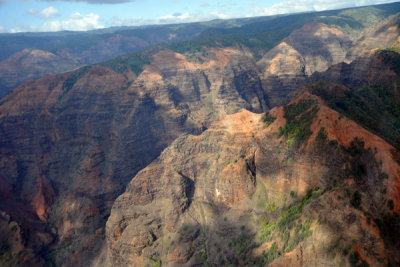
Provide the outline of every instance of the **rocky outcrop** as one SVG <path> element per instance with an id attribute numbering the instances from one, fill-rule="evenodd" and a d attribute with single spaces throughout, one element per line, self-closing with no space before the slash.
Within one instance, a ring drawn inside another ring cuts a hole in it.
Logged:
<path id="1" fill-rule="evenodd" d="M 134 177 L 123 194 L 115 202 L 106 226 L 107 246 L 106 261 L 111 266 L 121 266 L 144 265 L 157 262 L 170 266 L 191 266 L 203 264 L 213 266 L 242 265 L 301 266 L 317 265 L 335 266 L 349 262 L 366 262 L 372 265 L 379 265 L 382 260 L 392 257 L 392 263 L 399 261 L 399 256 L 393 244 L 389 245 L 378 223 L 387 212 L 397 217 L 400 210 L 397 200 L 400 195 L 400 162 L 391 154 L 394 148 L 355 123 L 327 107 L 321 99 L 306 92 L 288 106 L 272 109 L 266 117 L 246 111 L 227 116 L 215 122 L 201 136 L 184 135 L 175 140 L 159 157 Z M 297 139 L 296 128 L 286 136 L 278 133 L 290 128 L 290 112 L 296 112 L 299 123 L 309 122 L 310 136 L 304 139 Z M 390 208 L 386 205 L 389 201 L 394 205 Z"/>
<path id="2" fill-rule="evenodd" d="M 399 58 L 397 57 L 385 56 L 385 52 L 371 52 L 366 55 L 359 57 L 350 63 L 344 63 L 344 62 L 331 66 L 327 71 L 314 73 L 308 80 L 312 82 L 323 81 L 342 84 L 354 90 L 361 88 L 368 85 L 390 85 L 396 88 L 400 81 L 395 69 L 395 63 L 390 61 L 399 59 L 390 59 L 393 58 Z M 387 52 L 395 54 L 394 52 Z"/>
<path id="3" fill-rule="evenodd" d="M 263 86 L 270 98 L 270 102 L 272 106 L 279 106 L 287 103 L 289 94 L 304 83 L 310 75 L 317 71 L 324 71 L 330 66 L 337 63 L 342 62 L 346 59 L 346 55 L 352 46 L 352 42 L 344 33 L 339 30 L 321 23 L 306 24 L 300 29 L 294 31 L 278 45 L 265 54 L 258 64 L 262 71 L 262 75 Z"/>
<path id="4" fill-rule="evenodd" d="M 369 57 L 379 49 L 383 49 L 398 45 L 399 41 L 398 16 L 384 21 L 383 21 L 361 32 L 359 38 L 355 40 L 351 40 L 349 36 L 337 29 L 321 23 L 306 24 L 301 28 L 294 31 L 278 45 L 266 53 L 261 60 L 257 63 L 262 74 L 262 85 L 269 98 L 270 106 L 278 106 L 286 104 L 290 98 L 290 94 L 294 91 L 303 83 L 315 81 L 316 76 L 310 79 L 311 75 L 317 72 L 326 72 L 332 75 L 350 71 L 348 65 L 353 61 L 357 64 L 356 71 L 360 73 L 353 73 L 359 79 L 351 78 L 354 82 L 353 86 L 358 86 L 362 80 L 365 80 L 362 73 L 370 69 Z M 341 68 L 334 71 L 326 71 L 332 66 L 337 64 L 336 68 Z M 342 82 L 337 75 L 335 78 L 328 80 L 334 82 Z"/>
<path id="5" fill-rule="evenodd" d="M 399 26 L 400 18 L 396 15 L 386 20 L 382 21 L 371 27 L 367 28 L 361 33 L 359 38 L 355 42 L 354 46 L 349 52 L 346 57 L 350 62 L 358 57 L 364 56 L 370 52 L 380 48 L 381 49 L 394 46 L 398 46 L 400 41 L 399 36 L 400 31 Z"/>
<path id="6" fill-rule="evenodd" d="M 78 67 L 78 63 L 71 58 L 64 58 L 49 52 L 40 50 L 25 49 L 0 62 L 0 98 L 13 89 L 18 85 L 27 80 L 33 80 L 48 74 L 55 74 Z"/>

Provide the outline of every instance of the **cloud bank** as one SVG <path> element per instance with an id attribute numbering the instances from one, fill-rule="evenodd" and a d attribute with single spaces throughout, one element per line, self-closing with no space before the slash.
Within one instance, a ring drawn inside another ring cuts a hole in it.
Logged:
<path id="1" fill-rule="evenodd" d="M 80 14 L 79 11 L 71 14 L 68 20 L 57 20 L 49 21 L 45 22 L 42 26 L 42 31 L 61 31 L 65 30 L 76 31 L 83 31 L 104 28 L 104 26 L 99 23 L 100 16 L 98 14 L 90 13 L 86 15 Z"/>
<path id="2" fill-rule="evenodd" d="M 45 21 L 42 25 L 38 26 L 26 26 L 22 27 L 14 28 L 10 30 L 11 33 L 32 31 L 30 32 L 44 32 L 67 31 L 84 31 L 98 29 L 105 27 L 99 22 L 100 18 L 98 14 L 91 13 L 87 14 L 82 14 L 78 12 L 70 14 L 69 18 L 65 20 L 49 20 Z M 50 14 L 53 12 L 49 12 Z"/>
<path id="3" fill-rule="evenodd" d="M 227 19 L 235 17 L 235 16 L 231 14 L 227 14 L 220 12 L 215 11 L 207 13 L 200 12 L 195 14 L 191 13 L 181 13 L 167 14 L 163 16 L 154 19 L 132 18 L 127 18 L 113 17 L 109 22 L 110 25 L 117 26 L 135 26 L 144 25 L 167 24 L 175 24 L 193 22 L 203 21 L 207 21 L 215 19 Z"/>
<path id="4" fill-rule="evenodd" d="M 59 14 L 60 12 L 57 8 L 50 6 L 49 7 L 44 9 L 41 11 L 40 11 L 36 9 L 32 8 L 27 11 L 29 14 L 38 16 L 44 19 L 48 19 L 55 15 Z"/>
<path id="5" fill-rule="evenodd" d="M 264 16 L 280 14 L 296 13 L 300 12 L 315 11 L 320 11 L 338 9 L 342 8 L 353 7 L 386 3 L 394 2 L 396 1 L 378 0 L 345 0 L 341 1 L 331 0 L 283 0 L 281 3 L 275 4 L 270 7 L 257 7 L 253 9 L 253 15 Z"/>

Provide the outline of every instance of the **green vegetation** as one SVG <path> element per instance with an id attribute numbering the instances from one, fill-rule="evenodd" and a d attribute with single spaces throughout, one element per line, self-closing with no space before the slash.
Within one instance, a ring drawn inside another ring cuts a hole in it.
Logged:
<path id="1" fill-rule="evenodd" d="M 269 126 L 271 124 L 276 120 L 276 117 L 274 117 L 269 114 L 269 112 L 266 112 L 262 118 L 264 123 L 265 123 L 265 127 L 264 125 L 265 128 Z"/>
<path id="2" fill-rule="evenodd" d="M 365 145 L 364 141 L 361 140 L 356 137 L 351 141 L 351 142 L 348 148 L 346 148 L 347 152 L 353 157 L 359 156 L 363 154 L 364 150 L 364 145 Z"/>
<path id="3" fill-rule="evenodd" d="M 205 244 L 203 244 L 200 250 L 200 255 L 203 261 L 206 261 L 208 257 L 207 252 L 207 250 Z"/>
<path id="4" fill-rule="evenodd" d="M 150 262 L 152 267 L 161 267 L 162 263 L 162 261 L 160 259 L 156 260 L 157 259 L 150 258 L 149 261 Z"/>
<path id="5" fill-rule="evenodd" d="M 67 92 L 71 89 L 78 80 L 91 68 L 88 65 L 77 70 L 72 72 L 72 73 L 63 83 L 63 90 L 65 90 Z"/>
<path id="6" fill-rule="evenodd" d="M 324 127 L 321 127 L 317 135 L 316 140 L 318 141 L 325 142 L 327 139 L 327 134 Z"/>
<path id="7" fill-rule="evenodd" d="M 322 189 L 316 188 L 314 190 L 310 189 L 307 192 L 305 196 L 300 203 L 293 205 L 289 206 L 286 210 L 282 211 L 280 215 L 280 218 L 277 224 L 279 229 L 282 231 L 286 229 L 289 230 L 293 228 L 295 220 L 299 218 L 303 208 L 314 200 L 321 196 L 324 192 Z"/>
<path id="8" fill-rule="evenodd" d="M 213 58 L 213 54 L 208 54 L 207 48 L 213 48 L 230 47 L 238 45 L 243 45 L 251 49 L 256 56 L 260 56 L 259 50 L 269 50 L 290 34 L 296 27 L 287 24 L 287 28 L 276 30 L 271 30 L 264 26 L 271 24 L 269 22 L 258 25 L 252 25 L 257 27 L 253 28 L 249 32 L 247 28 L 251 26 L 244 26 L 240 29 L 236 28 L 229 31 L 221 31 L 221 34 L 175 43 L 165 45 L 165 47 L 175 52 L 185 55 L 189 61 L 200 60 L 201 64 L 202 57 Z"/>
<path id="9" fill-rule="evenodd" d="M 297 103 L 286 106 L 285 106 L 284 110 L 285 112 L 284 117 L 290 122 L 296 119 L 297 115 L 298 116 L 310 108 L 314 105 L 317 104 L 317 101 L 313 99 L 302 99 Z"/>
<path id="10" fill-rule="evenodd" d="M 378 51 L 379 55 L 383 58 L 383 62 L 384 64 L 390 66 L 399 76 L 400 74 L 400 47 L 393 47 Z"/>
<path id="11" fill-rule="evenodd" d="M 400 53 L 400 47 L 398 46 L 394 46 L 387 48 L 378 50 L 378 52 L 382 55 L 384 55 L 391 52 L 398 53 Z"/>
<path id="12" fill-rule="evenodd" d="M 157 50 L 158 52 L 161 46 L 157 46 L 140 52 L 133 53 L 123 56 L 117 58 L 106 62 L 101 65 L 109 67 L 115 71 L 121 73 L 128 71 L 129 68 L 138 75 L 143 71 L 143 66 L 151 63 L 152 57 Z"/>
<path id="13" fill-rule="evenodd" d="M 256 246 L 258 245 L 251 241 L 251 239 L 245 233 L 241 233 L 237 238 L 233 237 L 231 242 L 229 243 L 229 247 L 230 247 L 237 258 L 244 259 L 248 258 L 249 254 L 253 248 L 258 247 Z"/>
<path id="14" fill-rule="evenodd" d="M 338 90 L 332 93 L 324 88 L 332 86 L 322 82 L 316 85 L 310 86 L 310 92 L 321 97 L 326 101 L 329 107 L 350 118 L 368 130 L 381 137 L 397 148 L 400 148 L 400 104 L 396 89 L 391 83 L 376 81 L 376 83 L 361 88 L 357 90 Z M 391 64 L 392 68 L 400 73 L 400 54 L 394 53 L 388 53 L 386 54 L 390 59 L 387 64 Z"/>
<path id="15" fill-rule="evenodd" d="M 353 251 L 349 256 L 349 262 L 351 267 L 367 267 L 370 265 L 365 261 L 361 261 L 357 252 L 355 251 Z"/>
<path id="16" fill-rule="evenodd" d="M 10 267 L 14 266 L 18 266 L 22 264 L 17 254 L 13 254 L 9 245 L 7 244 L 3 244 L 0 248 L 0 265 L 3 266 L 10 266 Z"/>
<path id="17" fill-rule="evenodd" d="M 371 26 L 377 23 L 388 16 L 389 11 L 380 9 L 376 7 L 364 7 L 357 9 L 349 9 L 342 11 L 336 16 L 331 16 L 326 18 L 325 22 L 330 25 L 338 28 L 344 32 L 352 36 L 356 36 L 362 28 Z"/>
<path id="18" fill-rule="evenodd" d="M 164 45 L 164 47 L 181 54 L 185 55 L 189 61 L 198 61 L 202 64 L 203 58 L 213 58 L 213 55 L 208 54 L 207 48 L 227 47 L 244 45 L 250 49 L 257 58 L 276 45 L 283 39 L 289 35 L 292 31 L 301 27 L 306 23 L 321 22 L 337 28 L 353 36 L 357 36 L 364 27 L 370 26 L 376 23 L 392 14 L 396 13 L 394 8 L 374 7 L 365 7 L 363 8 L 334 11 L 329 11 L 316 13 L 296 14 L 287 16 L 267 17 L 255 19 L 241 20 L 228 20 L 225 28 L 215 28 L 203 33 L 200 38 L 187 41 L 172 43 Z"/>
<path id="19" fill-rule="evenodd" d="M 357 209 L 359 209 L 361 205 L 361 193 L 360 195 L 359 191 L 355 191 L 350 202 L 351 202 L 351 205 Z"/>
<path id="20" fill-rule="evenodd" d="M 282 253 L 278 247 L 278 246 L 275 241 L 271 246 L 267 252 L 264 252 L 264 256 L 266 260 L 266 262 L 271 262 L 275 259 L 282 255 Z"/>
<path id="21" fill-rule="evenodd" d="M 282 208 L 278 212 L 278 208 L 265 210 L 270 215 L 263 217 L 260 221 L 260 228 L 257 237 L 261 242 L 271 241 L 275 237 L 279 237 L 282 243 L 279 247 L 276 241 L 264 254 L 264 256 L 266 263 L 270 262 L 281 255 L 292 250 L 302 241 L 312 234 L 311 228 L 312 220 L 301 220 L 300 217 L 304 207 L 321 196 L 325 192 L 318 188 L 314 188 L 307 191 L 306 195 L 298 202 Z M 267 207 L 275 207 L 275 204 L 267 204 Z"/>
<path id="22" fill-rule="evenodd" d="M 265 210 L 267 213 L 271 213 L 276 211 L 278 207 L 277 206 L 275 203 L 276 202 L 267 202 L 265 206 Z"/>
<path id="23" fill-rule="evenodd" d="M 284 127 L 279 129 L 278 137 L 285 136 L 287 139 L 287 144 L 292 147 L 298 148 L 302 142 L 306 141 L 312 133 L 310 129 L 311 124 L 313 119 L 318 111 L 317 101 L 313 99 L 301 99 L 298 103 L 289 105 L 284 107 L 285 114 L 284 115 L 287 121 Z"/>
<path id="24" fill-rule="evenodd" d="M 400 215 L 395 213 L 392 214 L 388 213 L 387 214 L 383 214 L 374 220 L 380 231 L 380 233 L 385 243 L 385 246 L 390 248 L 395 249 L 398 251 L 400 248 L 400 243 L 398 242 L 398 238 L 400 235 Z"/>

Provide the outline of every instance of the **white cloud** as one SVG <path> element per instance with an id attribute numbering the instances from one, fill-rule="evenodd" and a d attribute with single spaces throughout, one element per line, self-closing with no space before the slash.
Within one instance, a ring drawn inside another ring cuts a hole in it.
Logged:
<path id="1" fill-rule="evenodd" d="M 50 7 L 46 8 L 39 13 L 43 16 L 43 17 L 47 19 L 54 15 L 59 14 L 59 10 L 58 9 L 53 7 L 54 6 L 48 6 Z"/>
<path id="2" fill-rule="evenodd" d="M 104 26 L 99 23 L 100 16 L 98 14 L 90 13 L 86 15 L 80 14 L 79 11 L 71 14 L 68 20 L 58 20 L 46 21 L 41 27 L 41 31 L 61 31 L 65 30 L 76 31 L 83 31 L 104 28 Z"/>
<path id="3" fill-rule="evenodd" d="M 327 10 L 344 8 L 349 7 L 369 5 L 394 2 L 396 1 L 378 0 L 346 0 L 342 1 L 330 0 L 283 0 L 281 3 L 275 4 L 270 7 L 258 7 L 253 9 L 253 15 L 271 15 L 293 13 L 299 12 L 314 11 L 320 11 Z"/>
<path id="4" fill-rule="evenodd" d="M 58 9 L 52 6 L 50 6 L 40 11 L 34 8 L 27 10 L 27 13 L 36 16 L 38 16 L 44 19 L 48 19 L 55 15 L 59 14 L 60 12 Z"/>
<path id="5" fill-rule="evenodd" d="M 189 13 L 183 13 L 185 14 L 178 13 L 174 13 L 176 14 L 170 14 L 163 16 L 159 18 L 161 22 L 162 21 L 181 20 L 185 20 L 189 18 L 190 18 L 190 17 Z"/>
<path id="6" fill-rule="evenodd" d="M 123 25 L 128 26 L 151 25 L 160 24 L 168 24 L 183 23 L 203 21 L 207 21 L 215 19 L 226 19 L 233 18 L 233 15 L 214 11 L 215 12 L 209 12 L 205 13 L 201 12 L 195 14 L 189 13 L 183 13 L 167 14 L 158 18 L 154 19 L 150 19 L 136 18 L 135 19 L 127 18 L 114 17 L 110 20 L 109 24 L 115 26 L 119 26 Z"/>
<path id="7" fill-rule="evenodd" d="M 22 26 L 14 28 L 12 28 L 7 32 L 11 33 L 26 32 L 33 32 L 40 31 L 40 28 L 36 26 L 30 25 L 32 26 Z"/>
<path id="8" fill-rule="evenodd" d="M 0 33 L 1 33 L 5 32 L 4 27 L 0 25 Z"/>

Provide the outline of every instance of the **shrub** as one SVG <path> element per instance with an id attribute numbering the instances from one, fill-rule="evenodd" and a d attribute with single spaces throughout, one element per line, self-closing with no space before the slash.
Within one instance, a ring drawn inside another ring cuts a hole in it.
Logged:
<path id="1" fill-rule="evenodd" d="M 388 206 L 390 210 L 393 210 L 394 208 L 394 203 L 392 199 L 388 200 Z"/>
<path id="2" fill-rule="evenodd" d="M 313 119 L 318 111 L 317 101 L 312 99 L 304 100 L 304 99 L 295 104 L 289 105 L 284 108 L 285 112 L 286 123 L 284 127 L 279 129 L 278 137 L 285 136 L 287 139 L 287 145 L 297 148 L 303 141 L 307 140 L 312 133 L 310 129 L 311 124 Z"/>
<path id="3" fill-rule="evenodd" d="M 262 119 L 263 119 L 264 123 L 265 123 L 265 127 L 267 127 L 271 124 L 276 120 L 276 117 L 271 116 L 269 113 L 270 112 L 266 112 Z"/>
<path id="4" fill-rule="evenodd" d="M 359 191 L 355 191 L 352 197 L 351 201 L 351 205 L 356 208 L 360 208 L 361 202 L 361 193 L 360 195 Z"/>
<path id="5" fill-rule="evenodd" d="M 324 127 L 321 127 L 317 135 L 316 140 L 319 141 L 325 141 L 327 138 L 327 134 Z"/>

